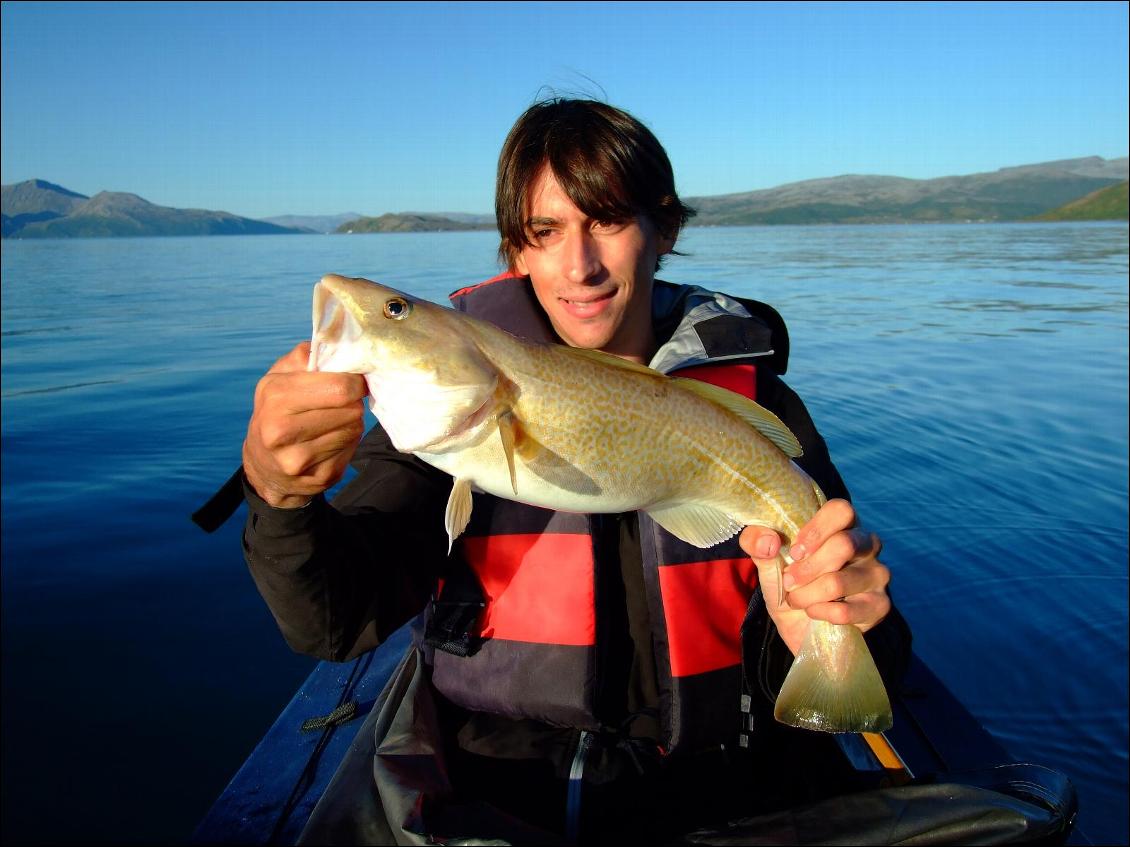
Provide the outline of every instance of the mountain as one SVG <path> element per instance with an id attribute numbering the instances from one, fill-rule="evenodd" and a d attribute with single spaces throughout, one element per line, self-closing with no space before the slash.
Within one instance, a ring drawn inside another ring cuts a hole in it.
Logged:
<path id="1" fill-rule="evenodd" d="M 166 236 L 250 234 L 293 234 L 299 230 L 218 211 L 164 207 L 151 203 L 136 195 L 122 192 L 102 192 L 88 198 L 39 179 L 2 187 L 3 237 L 27 238 Z"/>
<path id="2" fill-rule="evenodd" d="M 686 202 L 699 212 L 691 224 L 698 226 L 723 225 L 842 223 L 879 223 L 1023 220 L 1059 207 L 1098 189 L 1127 180 L 1128 159 L 1105 160 L 1098 156 L 999 169 L 995 172 L 920 180 L 888 176 L 848 175 L 792 183 L 765 190 L 716 196 L 688 198 Z"/>
<path id="3" fill-rule="evenodd" d="M 5 238 L 29 224 L 49 220 L 67 215 L 76 207 L 89 198 L 44 180 L 35 179 L 0 188 L 0 206 L 2 210 L 2 234 Z"/>
<path id="4" fill-rule="evenodd" d="M 418 212 L 404 212 L 405 215 L 417 215 L 426 217 L 431 216 L 442 218 L 461 223 L 481 225 L 485 228 L 494 228 L 496 221 L 495 215 L 492 213 L 487 214 L 477 213 L 451 212 L 426 213 Z"/>
<path id="5" fill-rule="evenodd" d="M 385 215 L 379 219 L 354 212 L 332 215 L 287 215 L 263 218 L 268 222 L 318 233 L 351 232 L 450 231 L 460 229 L 493 229 L 495 219 L 493 214 L 484 214 L 453 212 L 427 213 L 417 212 L 407 212 Z M 380 219 L 380 223 L 354 223 L 360 221 L 373 222 Z"/>
<path id="6" fill-rule="evenodd" d="M 1076 159 L 1060 160 L 1037 164 L 1008 167 L 1000 169 L 1001 172 L 1011 172 L 1029 170 L 1059 169 L 1083 176 L 1125 180 L 1127 176 L 1127 158 L 1123 157 L 1119 159 L 1107 160 L 1097 156 Z"/>
<path id="7" fill-rule="evenodd" d="M 332 215 L 286 215 L 263 218 L 264 221 L 281 226 L 300 229 L 318 233 L 331 233 L 341 224 L 364 217 L 359 213 L 351 212 Z"/>
<path id="8" fill-rule="evenodd" d="M 1128 198 L 1128 182 L 1123 182 L 1094 192 L 1049 212 L 1037 216 L 1032 220 L 1047 221 L 1119 220 L 1130 220 L 1130 198 Z"/>
<path id="9" fill-rule="evenodd" d="M 388 213 L 377 217 L 364 217 L 341 224 L 334 232 L 341 233 L 420 232 L 453 231 L 466 231 L 494 229 L 494 216 L 466 215 L 462 221 L 439 215 L 423 213 Z"/>
<path id="10" fill-rule="evenodd" d="M 1092 214 L 1094 200 L 1088 195 L 1128 181 L 1128 157 L 1109 160 L 1095 156 L 1002 168 L 994 172 L 920 180 L 878 175 L 848 175 L 800 181 L 765 190 L 685 199 L 699 214 L 689 222 L 695 226 L 843 223 L 847 224 L 1032 220 L 1086 197 Z M 407 212 L 370 217 L 349 213 L 325 216 L 286 215 L 258 221 L 218 211 L 161 207 L 129 193 L 102 192 L 90 198 L 40 179 L 2 186 L 3 237 L 102 237 L 164 235 L 277 234 L 307 232 L 381 232 L 493 230 L 493 214 Z M 1126 220 L 1125 186 L 1120 207 L 1115 203 L 1115 218 Z"/>

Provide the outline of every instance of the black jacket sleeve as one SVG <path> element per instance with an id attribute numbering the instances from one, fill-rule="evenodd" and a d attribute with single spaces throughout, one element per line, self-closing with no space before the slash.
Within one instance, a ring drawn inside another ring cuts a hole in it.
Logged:
<path id="1" fill-rule="evenodd" d="M 804 453 L 796 463 L 820 485 L 827 498 L 851 499 L 849 491 L 831 460 L 827 447 L 799 396 L 772 372 L 758 368 L 757 402 L 775 414 L 794 432 L 804 449 Z M 776 632 L 762 602 L 751 603 L 750 616 L 743 627 L 743 652 L 747 657 L 758 656 L 758 667 L 746 667 L 747 679 L 757 680 L 753 688 L 767 697 L 774 696 L 792 663 L 792 654 Z M 864 636 L 881 675 L 888 687 L 895 685 L 905 672 L 909 663 L 911 648 L 911 635 L 908 624 L 893 605 L 887 617 Z"/>
<path id="2" fill-rule="evenodd" d="M 278 509 L 267 505 L 245 481 L 245 495 L 250 508 L 243 536 L 244 556 L 257 587 L 272 612 L 287 643 L 298 652 L 336 661 L 344 661 L 373 648 L 425 606 L 447 558 L 444 507 L 450 490 L 450 478 L 412 456 L 398 453 L 379 424 L 361 441 L 352 463 L 356 473 L 329 504 L 321 495 L 301 509 Z"/>

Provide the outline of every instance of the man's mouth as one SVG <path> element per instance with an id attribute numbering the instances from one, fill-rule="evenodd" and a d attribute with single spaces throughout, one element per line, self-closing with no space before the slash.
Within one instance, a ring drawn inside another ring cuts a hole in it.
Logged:
<path id="1" fill-rule="evenodd" d="M 578 298 L 558 298 L 563 305 L 567 313 L 578 318 L 587 318 L 596 317 L 604 311 L 615 296 L 617 291 L 613 290 L 596 296 L 588 295 Z"/>

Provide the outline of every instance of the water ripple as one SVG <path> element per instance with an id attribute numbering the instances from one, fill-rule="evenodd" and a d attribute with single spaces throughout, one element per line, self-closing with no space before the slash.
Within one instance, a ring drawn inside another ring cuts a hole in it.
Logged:
<path id="1" fill-rule="evenodd" d="M 60 326 L 31 327 L 24 329 L 11 329 L 0 331 L 0 337 L 15 337 L 19 336 L 43 334 L 64 333 L 74 331 L 76 327 L 66 325 Z"/>
<path id="2" fill-rule="evenodd" d="M 92 386 L 118 384 L 124 381 L 120 379 L 100 380 L 73 383 L 64 385 L 1 392 L 0 397 L 11 398 L 33 395 L 54 394 Z"/>

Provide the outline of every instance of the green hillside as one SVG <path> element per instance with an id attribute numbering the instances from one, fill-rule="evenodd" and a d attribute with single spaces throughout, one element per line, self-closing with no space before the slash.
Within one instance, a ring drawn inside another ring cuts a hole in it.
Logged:
<path id="1" fill-rule="evenodd" d="M 457 221 L 437 215 L 406 213 L 389 213 L 376 217 L 364 217 L 341 224 L 333 231 L 340 233 L 428 232 L 485 230 L 494 228 L 493 222 Z"/>
<path id="2" fill-rule="evenodd" d="M 136 195 L 123 192 L 101 192 L 93 197 L 87 197 L 43 180 L 31 180 L 3 187 L 0 196 L 3 238 L 67 238 L 279 234 L 294 234 L 300 230 L 219 211 L 165 207 L 154 204 Z"/>
<path id="3" fill-rule="evenodd" d="M 1043 221 L 1125 220 L 1130 219 L 1130 203 L 1128 199 L 1128 181 L 1097 190 L 1033 219 Z"/>

